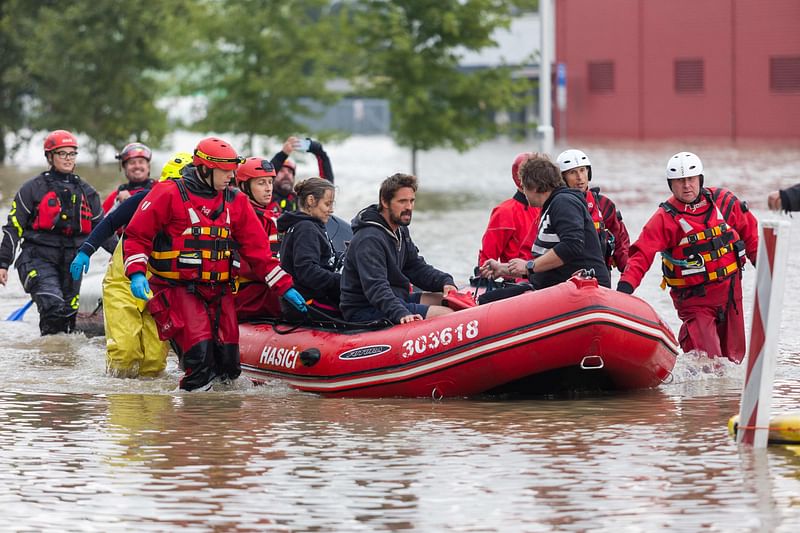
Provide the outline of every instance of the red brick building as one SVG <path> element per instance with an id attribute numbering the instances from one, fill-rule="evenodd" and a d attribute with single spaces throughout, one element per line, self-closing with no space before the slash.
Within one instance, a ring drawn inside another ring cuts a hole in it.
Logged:
<path id="1" fill-rule="evenodd" d="M 556 61 L 565 63 L 567 68 L 567 108 L 565 118 L 554 111 L 554 125 L 565 124 L 568 136 L 653 139 L 682 137 L 755 138 L 800 139 L 800 0 L 556 0 Z"/>

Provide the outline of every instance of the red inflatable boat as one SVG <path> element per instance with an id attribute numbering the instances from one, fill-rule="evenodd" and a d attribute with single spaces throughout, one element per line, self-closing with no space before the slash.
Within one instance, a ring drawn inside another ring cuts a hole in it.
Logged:
<path id="1" fill-rule="evenodd" d="M 302 327 L 292 330 L 285 324 L 240 324 L 242 372 L 258 383 L 279 378 L 298 390 L 330 396 L 355 397 L 463 397 L 484 394 L 516 394 L 533 395 L 585 390 L 630 390 L 657 386 L 670 376 L 679 350 L 675 336 L 650 305 L 638 298 L 598 286 L 595 279 L 574 277 L 566 283 L 427 320 L 375 330 L 342 330 Z"/>

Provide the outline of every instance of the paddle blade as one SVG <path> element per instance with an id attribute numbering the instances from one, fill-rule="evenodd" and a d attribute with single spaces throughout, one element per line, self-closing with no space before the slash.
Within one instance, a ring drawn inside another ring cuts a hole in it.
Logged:
<path id="1" fill-rule="evenodd" d="M 10 314 L 6 320 L 9 321 L 18 321 L 22 320 L 25 313 L 30 308 L 34 301 L 29 300 L 25 305 L 19 308 Z"/>

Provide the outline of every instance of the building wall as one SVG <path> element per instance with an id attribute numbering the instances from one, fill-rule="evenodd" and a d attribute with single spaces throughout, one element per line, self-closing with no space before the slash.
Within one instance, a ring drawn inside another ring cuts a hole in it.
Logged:
<path id="1" fill-rule="evenodd" d="M 556 114 L 555 125 L 566 124 L 566 135 L 597 137 L 622 137 L 647 139 L 685 137 L 763 137 L 800 138 L 800 89 L 776 91 L 770 89 L 770 57 L 800 57 L 800 1 L 796 0 L 674 0 L 664 1 L 637 0 L 556 0 L 556 59 L 567 64 L 567 103 L 566 120 Z M 613 65 L 613 87 L 609 90 L 608 65 Z"/>

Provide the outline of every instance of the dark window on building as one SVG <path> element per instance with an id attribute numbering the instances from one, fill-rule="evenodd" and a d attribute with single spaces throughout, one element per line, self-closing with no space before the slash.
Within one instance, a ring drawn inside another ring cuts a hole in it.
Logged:
<path id="1" fill-rule="evenodd" d="M 702 93 L 704 90 L 704 61 L 701 59 L 679 59 L 675 61 L 675 92 L 681 94 Z"/>
<path id="2" fill-rule="evenodd" d="M 770 89 L 775 92 L 796 92 L 800 91 L 800 57 L 770 57 Z"/>
<path id="3" fill-rule="evenodd" d="M 589 92 L 601 94 L 604 93 L 612 93 L 614 90 L 614 63 L 611 61 L 603 61 L 599 62 L 588 62 L 588 69 Z"/>

